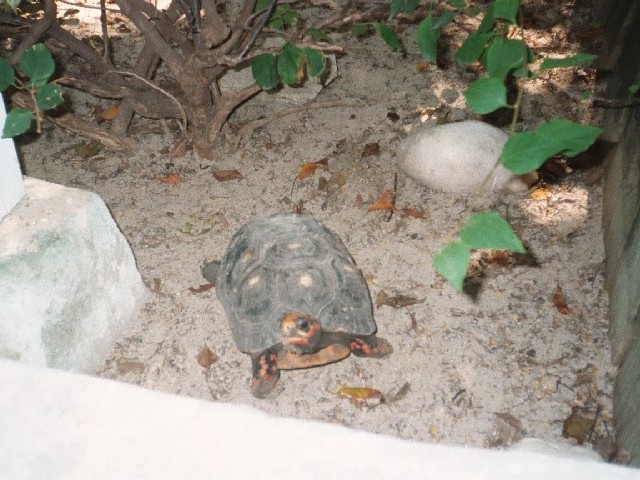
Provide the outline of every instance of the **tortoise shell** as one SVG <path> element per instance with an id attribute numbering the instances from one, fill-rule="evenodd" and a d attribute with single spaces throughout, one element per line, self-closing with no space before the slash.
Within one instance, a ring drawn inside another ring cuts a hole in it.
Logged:
<path id="1" fill-rule="evenodd" d="M 235 233 L 221 262 L 216 281 L 216 291 L 228 318 L 234 340 L 239 350 L 248 353 L 258 353 L 280 343 L 280 322 L 286 313 L 297 312 L 315 317 L 320 321 L 323 331 L 340 332 L 361 335 L 374 334 L 376 329 L 369 292 L 365 280 L 341 240 L 320 222 L 308 215 L 292 214 L 278 214 L 249 222 Z"/>

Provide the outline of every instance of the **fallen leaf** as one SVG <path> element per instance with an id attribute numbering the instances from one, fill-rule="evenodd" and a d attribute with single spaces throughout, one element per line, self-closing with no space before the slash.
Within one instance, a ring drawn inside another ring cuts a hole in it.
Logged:
<path id="1" fill-rule="evenodd" d="M 383 305 L 389 306 L 395 308 L 402 308 L 411 305 L 422 303 L 426 300 L 426 297 L 422 299 L 417 299 L 417 298 L 402 294 L 393 296 L 388 295 L 387 293 L 381 290 L 376 296 L 376 309 Z"/>
<path id="2" fill-rule="evenodd" d="M 405 207 L 401 209 L 401 210 L 403 214 L 412 217 L 422 219 L 426 218 L 425 217 L 424 213 L 422 211 L 409 207 Z"/>
<path id="3" fill-rule="evenodd" d="M 198 364 L 204 368 L 208 369 L 215 363 L 219 360 L 219 356 L 215 354 L 205 345 L 201 351 L 197 356 L 197 360 Z"/>
<path id="4" fill-rule="evenodd" d="M 187 151 L 188 141 L 184 138 L 177 141 L 175 145 L 171 148 L 168 154 L 170 158 L 183 158 Z"/>
<path id="5" fill-rule="evenodd" d="M 322 168 L 328 170 L 328 158 L 324 158 L 316 162 L 304 163 L 300 168 L 298 172 L 297 179 L 299 180 L 303 180 L 308 177 L 313 176 L 318 168 Z"/>
<path id="6" fill-rule="evenodd" d="M 380 195 L 378 201 L 367 209 L 367 213 L 372 211 L 381 210 L 391 211 L 395 210 L 395 205 L 393 204 L 394 198 L 394 193 L 390 190 L 384 190 Z"/>
<path id="7" fill-rule="evenodd" d="M 593 432 L 595 425 L 595 416 L 591 415 L 587 410 L 580 407 L 573 407 L 571 415 L 563 422 L 562 436 L 566 438 L 571 438 L 577 441 L 578 444 L 583 444 Z"/>
<path id="8" fill-rule="evenodd" d="M 122 375 L 129 374 L 137 374 L 135 375 L 143 374 L 146 368 L 144 363 L 137 361 L 125 358 L 120 358 L 115 361 L 118 373 Z"/>
<path id="9" fill-rule="evenodd" d="M 101 111 L 98 116 L 98 119 L 102 121 L 110 121 L 114 119 L 118 113 L 120 106 L 119 102 L 110 107 L 106 109 Z"/>
<path id="10" fill-rule="evenodd" d="M 392 394 L 389 394 L 386 403 L 391 403 L 399 401 L 405 398 L 408 393 L 410 389 L 410 384 L 409 382 L 405 382 L 397 391 Z"/>
<path id="11" fill-rule="evenodd" d="M 542 201 L 547 200 L 552 197 L 552 195 L 548 188 L 544 187 L 541 187 L 531 192 L 530 197 L 535 201 Z"/>
<path id="12" fill-rule="evenodd" d="M 196 294 L 197 293 L 202 293 L 208 291 L 212 289 L 214 285 L 210 283 L 206 283 L 208 284 L 203 284 L 198 287 L 190 287 L 188 288 L 189 292 Z"/>
<path id="13" fill-rule="evenodd" d="M 75 146 L 74 149 L 77 155 L 85 159 L 88 159 L 95 156 L 101 152 L 104 147 L 101 143 L 91 141 L 89 142 L 84 142 L 80 144 Z"/>
<path id="14" fill-rule="evenodd" d="M 180 175 L 175 173 L 172 173 L 158 179 L 160 182 L 165 184 L 174 186 L 179 184 L 182 183 L 182 179 Z"/>
<path id="15" fill-rule="evenodd" d="M 347 387 L 342 385 L 338 385 L 337 395 L 346 397 L 355 406 L 360 409 L 367 407 L 368 408 L 374 408 L 384 402 L 384 396 L 379 390 L 368 387 Z"/>
<path id="16" fill-rule="evenodd" d="M 369 157 L 370 156 L 379 155 L 380 149 L 379 143 L 375 142 L 371 142 L 373 143 L 368 143 L 364 146 L 363 153 L 362 152 L 361 158 Z"/>
<path id="17" fill-rule="evenodd" d="M 244 178 L 242 174 L 237 170 L 233 169 L 227 170 L 217 170 L 213 169 L 212 173 L 215 179 L 221 182 L 224 181 L 238 180 Z"/>
<path id="18" fill-rule="evenodd" d="M 362 196 L 361 194 L 357 194 L 354 201 L 355 206 L 360 206 L 362 205 L 364 201 Z"/>
<path id="19" fill-rule="evenodd" d="M 489 442 L 491 447 L 507 447 L 522 439 L 526 433 L 523 427 L 521 420 L 508 413 L 496 413 L 493 426 L 493 430 L 491 433 Z"/>
<path id="20" fill-rule="evenodd" d="M 571 312 L 565 300 L 564 296 L 563 291 L 559 284 L 558 284 L 553 296 L 553 303 L 556 308 L 561 314 L 566 315 L 570 314 Z"/>
<path id="21" fill-rule="evenodd" d="M 419 61 L 416 65 L 416 71 L 419 72 L 425 72 L 429 67 L 429 63 L 425 61 Z"/>

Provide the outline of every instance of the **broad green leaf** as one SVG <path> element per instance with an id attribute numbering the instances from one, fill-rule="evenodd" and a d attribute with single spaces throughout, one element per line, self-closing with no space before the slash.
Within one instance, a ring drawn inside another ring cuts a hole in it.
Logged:
<path id="1" fill-rule="evenodd" d="M 419 3 L 419 0 L 392 0 L 391 2 L 389 18 L 392 18 L 399 13 L 407 13 L 412 12 L 416 8 Z"/>
<path id="2" fill-rule="evenodd" d="M 485 50 L 487 44 L 494 35 L 493 33 L 473 33 L 468 36 L 454 55 L 454 59 L 460 63 L 467 64 L 477 61 Z"/>
<path id="3" fill-rule="evenodd" d="M 506 20 L 511 23 L 516 23 L 518 11 L 520 6 L 520 0 L 495 0 L 495 4 L 494 13 L 495 17 Z"/>
<path id="4" fill-rule="evenodd" d="M 491 4 L 484 16 L 482 21 L 478 28 L 477 33 L 486 33 L 492 30 L 496 20 L 495 13 L 494 15 L 495 7 L 495 3 L 491 3 Z"/>
<path id="5" fill-rule="evenodd" d="M 363 23 L 357 23 L 350 26 L 350 33 L 355 37 L 357 38 L 365 35 L 369 33 L 371 26 L 371 25 L 367 23 L 361 24 Z"/>
<path id="6" fill-rule="evenodd" d="M 15 72 L 13 68 L 9 62 L 5 59 L 0 57 L 0 91 L 4 91 L 7 87 L 13 85 L 15 81 Z"/>
<path id="7" fill-rule="evenodd" d="M 488 211 L 476 214 L 470 218 L 462 228 L 460 232 L 460 236 L 464 243 L 473 249 L 484 249 L 507 250 L 525 254 L 526 250 L 519 239 L 510 226 L 496 211 Z"/>
<path id="8" fill-rule="evenodd" d="M 30 128 L 32 119 L 32 112 L 29 110 L 21 108 L 15 108 L 8 112 L 3 129 L 2 136 L 6 138 L 14 137 L 25 132 Z"/>
<path id="9" fill-rule="evenodd" d="M 254 12 L 257 12 L 266 8 L 271 4 L 271 0 L 257 0 L 256 3 L 254 10 Z"/>
<path id="10" fill-rule="evenodd" d="M 450 282 L 458 291 L 462 290 L 470 258 L 470 247 L 466 244 L 460 241 L 455 241 L 447 244 L 444 249 L 439 252 L 433 259 L 432 263 L 436 271 Z"/>
<path id="11" fill-rule="evenodd" d="M 482 11 L 481 7 L 480 7 L 476 5 L 468 8 L 464 9 L 464 13 L 470 17 L 474 17 L 478 15 Z"/>
<path id="12" fill-rule="evenodd" d="M 417 30 L 416 37 L 417 43 L 423 57 L 430 62 L 435 62 L 437 55 L 437 43 L 440 35 L 440 31 L 434 28 L 432 17 L 429 15 L 421 22 Z"/>
<path id="13" fill-rule="evenodd" d="M 400 52 L 403 48 L 400 41 L 392 29 L 386 25 L 377 22 L 371 23 L 386 43 L 393 49 Z"/>
<path id="14" fill-rule="evenodd" d="M 280 78 L 277 71 L 277 58 L 273 55 L 265 53 L 254 58 L 251 65 L 253 78 L 260 87 L 265 90 L 270 90 L 276 87 L 280 84 Z"/>
<path id="15" fill-rule="evenodd" d="M 513 135 L 509 138 L 503 147 L 500 159 L 504 167 L 513 173 L 519 175 L 531 172 L 538 168 L 551 156 L 555 154 L 554 147 L 549 145 L 542 140 L 537 132 L 521 132 Z"/>
<path id="16" fill-rule="evenodd" d="M 486 77 L 477 80 L 470 85 L 465 92 L 464 95 L 469 106 L 476 114 L 485 114 L 490 113 L 500 108 L 507 106 L 507 90 L 504 84 L 501 80 L 496 78 Z"/>
<path id="17" fill-rule="evenodd" d="M 296 11 L 288 5 L 284 4 L 282 5 L 278 5 L 270 19 L 268 23 L 270 27 L 281 30 L 289 27 L 293 27 L 298 24 L 299 17 Z"/>
<path id="18" fill-rule="evenodd" d="M 330 42 L 330 38 L 327 33 L 320 30 L 316 28 L 308 28 L 304 33 L 305 36 L 309 36 L 313 38 L 327 42 Z"/>
<path id="19" fill-rule="evenodd" d="M 447 3 L 453 7 L 457 9 L 461 9 L 465 7 L 466 7 L 466 0 L 447 0 Z"/>
<path id="20" fill-rule="evenodd" d="M 304 51 L 306 57 L 308 68 L 308 72 L 310 76 L 315 77 L 319 75 L 324 71 L 325 65 L 325 56 L 321 52 L 314 50 L 310 48 L 305 48 Z"/>
<path id="21" fill-rule="evenodd" d="M 49 51 L 43 43 L 37 43 L 25 51 L 21 57 L 20 62 L 22 68 L 29 78 L 32 85 L 37 88 L 47 83 L 50 77 L 54 73 L 55 67 L 55 63 Z"/>
<path id="22" fill-rule="evenodd" d="M 597 58 L 597 55 L 585 54 L 580 53 L 569 57 L 563 58 L 545 58 L 542 63 L 540 67 L 540 71 L 542 71 L 553 68 L 570 67 L 578 66 L 583 65 L 590 63 Z"/>
<path id="23" fill-rule="evenodd" d="M 602 131 L 602 129 L 586 125 L 577 124 L 566 119 L 552 119 L 539 127 L 536 133 L 539 135 L 541 141 L 548 145 L 550 150 L 553 150 L 552 155 L 559 153 L 572 157 L 584 151 L 590 147 Z"/>
<path id="24" fill-rule="evenodd" d="M 52 109 L 60 105 L 63 101 L 61 92 L 61 88 L 59 85 L 52 83 L 48 83 L 39 89 L 36 96 L 36 100 L 38 107 L 44 110 Z"/>
<path id="25" fill-rule="evenodd" d="M 299 83 L 303 76 L 303 50 L 288 42 L 283 48 L 277 59 L 277 72 L 282 80 L 289 85 L 295 85 Z"/>
<path id="26" fill-rule="evenodd" d="M 525 60 L 527 53 L 527 47 L 525 43 L 520 40 L 498 38 L 493 41 L 491 45 L 487 50 L 487 71 L 490 77 L 498 78 L 503 81 L 510 71 L 521 67 L 525 64 Z"/>
<path id="27" fill-rule="evenodd" d="M 433 25 L 434 30 L 435 29 L 440 29 L 445 26 L 452 21 L 454 17 L 454 13 L 451 11 L 445 11 Z"/>
<path id="28" fill-rule="evenodd" d="M 634 83 L 628 87 L 628 90 L 630 94 L 635 95 L 640 89 L 640 83 Z"/>

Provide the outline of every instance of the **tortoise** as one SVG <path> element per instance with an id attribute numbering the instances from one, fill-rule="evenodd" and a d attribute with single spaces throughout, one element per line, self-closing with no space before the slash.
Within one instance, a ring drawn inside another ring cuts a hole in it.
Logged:
<path id="1" fill-rule="evenodd" d="M 257 398 L 263 398 L 273 391 L 280 376 L 280 370 L 304 368 L 327 364 L 343 359 L 351 353 L 361 357 L 383 358 L 392 353 L 392 346 L 385 340 L 377 337 L 370 295 L 365 280 L 340 238 L 312 216 L 300 214 L 276 214 L 249 222 L 243 226 L 234 234 L 218 268 L 215 282 L 217 295 L 226 313 L 234 341 L 239 350 L 250 355 L 252 363 L 251 391 Z"/>

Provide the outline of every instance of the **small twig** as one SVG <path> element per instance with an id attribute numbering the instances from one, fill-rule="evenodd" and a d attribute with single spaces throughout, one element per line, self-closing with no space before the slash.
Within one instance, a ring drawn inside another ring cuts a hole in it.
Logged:
<path id="1" fill-rule="evenodd" d="M 620 99 L 609 99 L 601 97 L 597 97 L 583 98 L 579 95 L 571 92 L 567 90 L 551 78 L 543 78 L 543 80 L 547 82 L 559 92 L 563 94 L 572 100 L 579 102 L 582 101 L 590 101 L 593 107 L 606 108 L 628 108 L 640 105 L 640 98 Z"/>
<path id="2" fill-rule="evenodd" d="M 273 13 L 275 9 L 277 4 L 277 0 L 271 0 L 271 4 L 267 8 L 261 21 L 259 25 L 255 29 L 252 35 L 247 43 L 241 52 L 238 58 L 242 59 L 253 45 L 255 43 L 256 39 L 260 32 L 266 25 L 269 19 Z"/>
<path id="3" fill-rule="evenodd" d="M 317 109 L 326 108 L 342 107 L 359 108 L 363 107 L 364 105 L 345 101 L 343 100 L 331 100 L 331 101 L 312 103 L 299 107 L 294 107 L 282 110 L 275 115 L 267 118 L 257 119 L 246 123 L 240 130 L 237 135 L 233 145 L 233 149 L 238 149 L 241 143 L 245 138 L 249 138 L 256 129 L 264 127 L 273 121 L 287 115 L 295 114 Z"/>
<path id="4" fill-rule="evenodd" d="M 396 209 L 395 207 L 396 203 L 397 195 L 397 188 L 398 178 L 397 171 L 394 175 L 393 193 L 391 201 L 391 203 L 393 207 L 389 212 L 389 214 L 386 220 L 386 222 L 390 222 Z"/>
<path id="5" fill-rule="evenodd" d="M 60 3 L 71 5 L 78 8 L 93 9 L 103 9 L 103 7 L 101 6 L 86 5 L 85 3 L 79 2 L 75 2 L 68 0 L 56 0 Z M 104 8 L 105 10 L 118 13 L 120 12 L 120 9 L 110 8 Z"/>
<path id="6" fill-rule="evenodd" d="M 131 76 L 139 80 L 154 89 L 160 92 L 172 100 L 178 107 L 180 111 L 183 118 L 184 123 L 178 122 L 182 132 L 186 135 L 186 129 L 188 121 L 187 115 L 182 105 L 178 100 L 178 99 L 165 90 L 164 90 L 151 82 L 135 73 L 126 71 L 116 70 L 111 70 L 107 73 L 114 73 L 123 75 L 127 76 Z"/>
<path id="7" fill-rule="evenodd" d="M 101 27 L 102 31 L 103 49 L 103 58 L 108 61 L 111 57 L 109 37 L 108 32 L 106 10 L 106 0 L 100 0 L 101 11 L 100 18 Z"/>
<path id="8" fill-rule="evenodd" d="M 32 26 L 29 33 L 18 46 L 8 60 L 12 65 L 16 65 L 25 51 L 36 43 L 55 23 L 57 15 L 57 8 L 54 0 L 45 0 L 44 7 L 44 14 L 43 18 Z"/>

